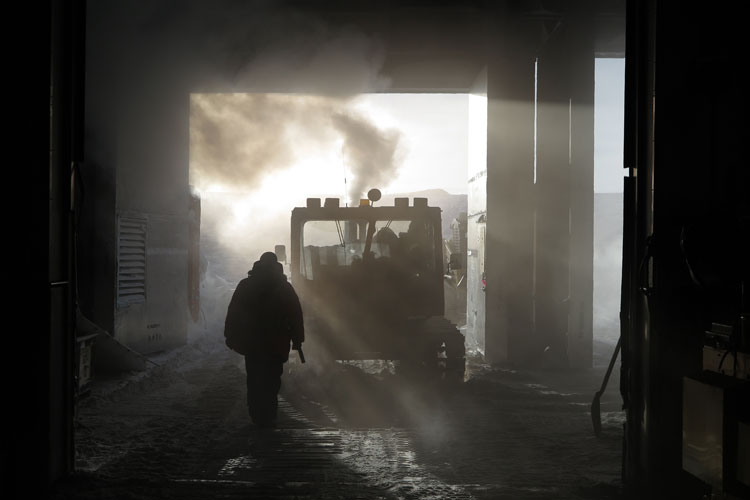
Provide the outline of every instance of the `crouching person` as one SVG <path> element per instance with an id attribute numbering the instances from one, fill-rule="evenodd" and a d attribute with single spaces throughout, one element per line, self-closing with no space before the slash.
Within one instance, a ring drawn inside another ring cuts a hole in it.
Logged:
<path id="1" fill-rule="evenodd" d="M 288 359 L 291 345 L 295 349 L 300 349 L 304 336 L 302 312 L 298 296 L 284 274 L 283 269 L 274 253 L 266 251 L 254 265 L 247 278 L 240 281 L 229 304 L 224 331 L 227 346 L 244 356 L 247 375 L 247 403 L 251 421 L 259 427 L 275 427 L 278 402 L 277 397 L 280 388 L 283 365 Z"/>

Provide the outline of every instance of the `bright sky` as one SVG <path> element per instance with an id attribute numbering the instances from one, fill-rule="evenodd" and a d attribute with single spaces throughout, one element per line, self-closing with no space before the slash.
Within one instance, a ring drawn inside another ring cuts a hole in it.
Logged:
<path id="1" fill-rule="evenodd" d="M 367 94 L 358 98 L 355 107 L 360 109 L 380 127 L 393 127 L 402 131 L 403 162 L 398 176 L 391 186 L 391 192 L 410 192 L 428 189 L 441 188 L 453 194 L 467 194 L 467 183 L 469 94 Z"/>
<path id="2" fill-rule="evenodd" d="M 624 103 L 624 59 L 595 59 L 595 169 L 594 192 L 623 192 L 623 177 L 628 172 L 623 169 Z"/>

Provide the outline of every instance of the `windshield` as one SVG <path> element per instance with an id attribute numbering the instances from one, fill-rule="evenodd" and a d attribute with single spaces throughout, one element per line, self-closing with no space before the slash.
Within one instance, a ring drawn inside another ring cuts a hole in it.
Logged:
<path id="1" fill-rule="evenodd" d="M 362 219 L 340 221 L 309 221 L 304 224 L 300 265 L 300 272 L 307 279 L 317 279 L 329 269 L 354 266 L 362 263 L 395 264 L 408 270 L 418 276 L 433 270 L 435 259 L 435 229 L 431 223 L 426 220 L 375 220 L 373 229 L 368 227 L 368 220 Z M 372 234 L 368 246 L 368 229 Z"/>

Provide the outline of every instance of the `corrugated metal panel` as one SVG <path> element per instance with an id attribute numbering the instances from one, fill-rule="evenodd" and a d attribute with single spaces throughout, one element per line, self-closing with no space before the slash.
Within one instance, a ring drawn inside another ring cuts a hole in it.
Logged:
<path id="1" fill-rule="evenodd" d="M 143 219 L 127 217 L 120 217 L 118 221 L 118 262 L 117 285 L 117 307 L 123 307 L 134 303 L 145 302 L 146 296 L 146 233 L 147 221 Z"/>

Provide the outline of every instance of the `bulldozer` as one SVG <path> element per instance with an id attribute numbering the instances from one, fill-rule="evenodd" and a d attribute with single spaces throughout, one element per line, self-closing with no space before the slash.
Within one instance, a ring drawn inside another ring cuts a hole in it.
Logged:
<path id="1" fill-rule="evenodd" d="M 446 380 L 463 381 L 465 373 L 465 350 L 464 337 L 455 325 L 444 317 L 444 266 L 440 208 L 428 206 L 427 198 L 414 198 L 411 206 L 408 198 L 395 198 L 392 206 L 373 206 L 382 197 L 379 190 L 373 188 L 357 206 L 340 206 L 339 198 L 308 198 L 306 206 L 294 208 L 291 216 L 290 275 L 303 307 L 310 348 L 316 346 L 317 354 L 335 360 L 392 360 L 399 371 Z"/>

